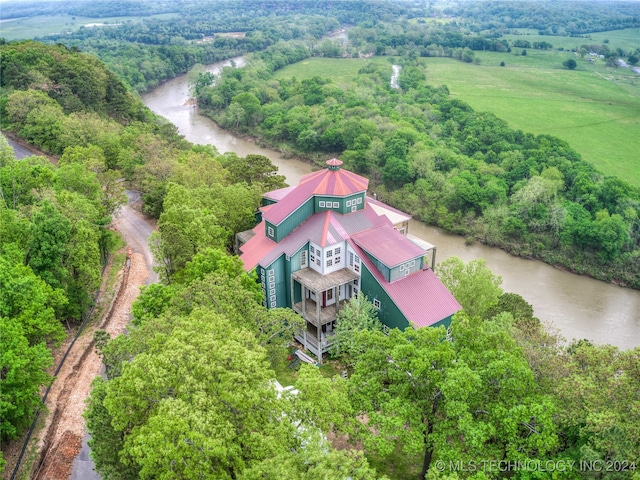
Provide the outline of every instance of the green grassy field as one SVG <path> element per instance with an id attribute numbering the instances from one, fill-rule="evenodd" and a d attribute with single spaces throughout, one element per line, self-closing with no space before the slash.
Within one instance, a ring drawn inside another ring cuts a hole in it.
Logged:
<path id="1" fill-rule="evenodd" d="M 508 39 L 510 43 L 517 39 L 526 40 L 531 43 L 545 41 L 553 45 L 556 49 L 560 47 L 567 49 L 577 48 L 583 44 L 600 44 L 609 39 L 608 46 L 612 49 L 620 48 L 625 51 L 631 51 L 640 46 L 640 28 L 630 28 L 621 30 L 592 33 L 588 34 L 583 37 L 553 36 L 548 36 L 538 35 L 537 30 L 527 29 L 517 29 L 519 34 L 510 34 L 504 35 L 500 38 Z"/>
<path id="2" fill-rule="evenodd" d="M 453 98 L 461 99 L 478 111 L 489 111 L 508 122 L 511 127 L 536 134 L 550 134 L 565 140 L 588 161 L 593 164 L 606 175 L 616 175 L 640 187 L 640 77 L 629 70 L 608 68 L 599 60 L 595 65 L 568 52 L 528 50 L 527 56 L 521 56 L 519 48 L 517 53 L 476 52 L 481 61 L 479 65 L 469 64 L 446 58 L 427 58 L 427 81 L 434 85 L 447 85 Z M 295 76 L 299 79 L 329 75 L 338 85 L 347 84 L 366 61 L 389 62 L 387 58 L 359 59 L 337 59 L 311 58 L 280 70 L 276 76 L 282 78 Z M 575 58 L 579 67 L 572 72 L 563 68 L 561 63 L 568 58 Z M 613 38 L 612 32 L 606 32 L 608 37 Z M 504 62 L 506 66 L 500 68 L 500 62 Z"/>
<path id="3" fill-rule="evenodd" d="M 99 25 L 112 25 L 126 22 L 128 21 L 137 22 L 141 21 L 142 17 L 118 17 L 98 18 L 84 17 L 65 15 L 59 15 L 55 16 L 39 16 L 2 20 L 0 23 L 0 36 L 9 41 L 16 40 L 29 39 L 64 32 L 72 32 L 78 30 L 80 27 L 94 24 Z M 176 14 L 160 14 L 152 17 L 155 18 L 168 18 Z M 91 28 L 103 28 L 95 26 Z"/>
<path id="4" fill-rule="evenodd" d="M 478 111 L 490 111 L 509 123 L 510 127 L 537 134 L 551 134 L 566 141 L 587 160 L 607 175 L 615 175 L 640 186 L 640 77 L 627 69 L 615 69 L 589 62 L 567 53 L 534 51 L 525 56 L 516 56 L 512 54 L 487 53 L 477 54 L 483 61 L 480 65 L 464 64 L 451 59 L 435 58 L 427 60 L 427 80 L 434 85 L 447 84 L 452 97 L 465 101 Z M 575 57 L 579 67 L 573 71 L 561 68 L 562 60 Z M 499 66 L 504 60 L 506 67 Z"/>
<path id="5" fill-rule="evenodd" d="M 275 72 L 275 78 L 291 78 L 295 76 L 298 80 L 302 80 L 316 76 L 323 77 L 330 77 L 336 85 L 343 86 L 348 85 L 357 74 L 358 70 L 369 62 L 391 65 L 388 58 L 382 57 L 376 57 L 365 59 L 353 59 L 331 58 L 312 57 L 295 64 L 289 65 Z"/>

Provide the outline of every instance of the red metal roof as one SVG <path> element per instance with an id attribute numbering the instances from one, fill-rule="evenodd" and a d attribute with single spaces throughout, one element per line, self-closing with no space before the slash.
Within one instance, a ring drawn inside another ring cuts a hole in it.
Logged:
<path id="1" fill-rule="evenodd" d="M 392 227 L 388 225 L 384 225 L 371 229 L 355 234 L 351 236 L 352 240 L 367 252 L 390 268 L 425 254 L 425 251 L 409 240 Z"/>
<path id="2" fill-rule="evenodd" d="M 365 192 L 368 187 L 368 179 L 346 170 L 338 169 L 336 170 L 326 169 L 304 175 L 297 186 L 289 192 L 284 195 L 281 199 L 264 217 L 267 220 L 275 225 L 277 225 L 306 201 L 314 195 L 321 195 L 342 197 L 361 192 Z M 278 191 L 268 193 L 266 198 L 272 198 L 268 196 Z"/>
<path id="3" fill-rule="evenodd" d="M 416 327 L 425 327 L 433 325 L 449 317 L 461 309 L 460 305 L 431 269 L 424 270 L 414 273 L 392 283 L 388 282 L 364 253 L 354 242 L 350 242 L 354 249 L 359 255 L 367 268 L 412 325 Z"/>
<path id="4" fill-rule="evenodd" d="M 255 235 L 243 245 L 240 248 L 241 255 L 240 257 L 244 265 L 245 270 L 250 271 L 257 266 L 262 258 L 274 249 L 278 244 L 267 237 L 265 233 L 265 223 L 263 221 L 254 228 Z"/>

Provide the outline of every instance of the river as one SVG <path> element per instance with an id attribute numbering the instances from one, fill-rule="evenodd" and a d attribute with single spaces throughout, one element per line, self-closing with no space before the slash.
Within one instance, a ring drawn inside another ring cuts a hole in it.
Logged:
<path id="1" fill-rule="evenodd" d="M 437 262 L 454 255 L 466 261 L 482 257 L 494 273 L 501 275 L 503 279 L 503 289 L 520 295 L 533 306 L 535 315 L 552 328 L 556 329 L 568 340 L 586 338 L 597 344 L 609 343 L 624 349 L 640 346 L 640 291 L 622 288 L 599 281 L 562 271 L 540 262 L 514 257 L 499 249 L 477 244 L 466 246 L 463 237 L 449 234 L 440 229 L 412 220 L 409 232 L 437 246 Z M 242 156 L 253 153 L 264 155 L 271 159 L 290 184 L 296 184 L 301 176 L 312 171 L 312 166 L 300 160 L 282 158 L 278 152 L 260 147 L 219 127 L 212 121 L 197 113 L 197 108 L 187 104 L 189 96 L 186 74 L 164 83 L 143 97 L 145 104 L 154 112 L 166 118 L 177 127 L 180 133 L 193 143 L 214 145 L 221 153 L 230 151 Z M 208 67 L 215 73 L 232 62 L 228 61 Z M 239 67 L 244 63 L 242 58 L 235 58 L 234 62 Z"/>

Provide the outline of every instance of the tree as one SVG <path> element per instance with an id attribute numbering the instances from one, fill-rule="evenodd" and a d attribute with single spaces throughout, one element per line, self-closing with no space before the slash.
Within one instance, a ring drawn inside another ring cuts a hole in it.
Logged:
<path id="1" fill-rule="evenodd" d="M 637 445 L 640 441 L 640 426 L 636 420 L 640 414 L 640 400 L 637 395 L 637 386 L 640 381 L 640 352 L 638 348 L 622 351 L 610 345 L 598 346 L 582 341 L 571 345 L 567 350 L 566 366 L 567 370 L 555 383 L 555 394 L 559 400 L 558 421 L 567 434 L 567 449 L 575 448 L 574 454 L 576 459 L 592 461 L 596 460 L 614 462 L 628 458 L 632 461 L 639 461 Z"/>
<path id="2" fill-rule="evenodd" d="M 0 439 L 11 439 L 17 437 L 26 426 L 31 422 L 36 409 L 42 403 L 39 395 L 41 387 L 48 384 L 52 379 L 46 371 L 53 363 L 53 358 L 46 346 L 45 342 L 30 344 L 23 327 L 19 322 L 0 313 L 0 379 Z"/>
<path id="3" fill-rule="evenodd" d="M 130 340 L 115 340 L 136 356 L 124 364 L 120 375 L 109 380 L 96 380 L 86 415 L 88 428 L 92 435 L 90 443 L 97 470 L 110 478 L 209 478 L 213 479 L 260 478 L 268 472 L 281 472 L 285 477 L 306 471 L 310 478 L 339 478 L 347 472 L 358 473 L 354 478 L 373 479 L 373 472 L 359 454 L 335 453 L 313 426 L 301 426 L 288 396 L 277 394 L 264 352 L 250 332 L 236 327 L 223 316 L 200 308 L 188 316 L 167 318 L 142 325 Z M 335 477 L 324 477 L 329 470 L 336 470 Z M 138 341 L 145 343 L 141 350 Z"/>
<path id="4" fill-rule="evenodd" d="M 259 184 L 264 191 L 269 191 L 285 187 L 285 176 L 277 174 L 278 169 L 269 158 L 262 155 L 254 154 L 250 154 L 245 157 L 239 157 L 236 155 L 226 154 L 221 157 L 224 167 L 229 173 L 228 183 L 246 182 L 248 185 Z"/>
<path id="5" fill-rule="evenodd" d="M 440 439 L 438 455 L 445 460 L 463 459 L 469 461 L 490 458 L 513 461 L 525 461 L 538 458 L 544 458 L 555 451 L 559 444 L 554 417 L 557 412 L 554 397 L 539 390 L 527 360 L 511 334 L 513 319 L 510 314 L 501 314 L 491 320 L 470 317 L 463 312 L 455 315 L 450 332 L 456 354 L 455 362 L 448 371 L 442 387 L 444 398 L 443 411 L 447 418 L 437 424 L 435 432 Z"/>
<path id="6" fill-rule="evenodd" d="M 526 49 L 523 49 L 521 53 L 522 56 L 526 56 L 527 54 L 527 53 Z"/>
<path id="7" fill-rule="evenodd" d="M 574 70 L 577 66 L 577 64 L 575 60 L 573 59 L 566 59 L 562 64 L 564 67 L 570 70 Z"/>
<path id="8" fill-rule="evenodd" d="M 57 343 L 64 338 L 64 330 L 55 315 L 65 306 L 67 300 L 61 290 L 53 288 L 36 275 L 30 267 L 13 262 L 4 256 L 0 256 L 0 307 L 0 316 L 4 317 L 20 326 L 21 332 L 31 345 L 50 342 Z"/>
<path id="9" fill-rule="evenodd" d="M 226 109 L 226 119 L 228 123 L 233 126 L 237 130 L 241 123 L 244 125 L 246 117 L 246 113 L 243 107 L 238 103 L 233 103 Z"/>
<path id="10" fill-rule="evenodd" d="M 443 395 L 442 388 L 447 370 L 455 358 L 452 344 L 447 341 L 444 327 L 437 328 L 407 329 L 403 332 L 396 329 L 391 330 L 388 336 L 379 331 L 364 331 L 360 337 L 363 353 L 359 357 L 348 383 L 350 401 L 356 414 L 361 417 L 366 416 L 367 421 L 357 424 L 355 438 L 362 440 L 366 449 L 374 451 L 385 457 L 392 454 L 398 444 L 405 454 L 422 454 L 422 471 L 419 478 L 424 478 L 436 453 L 437 443 L 432 436 L 442 408 Z"/>
<path id="11" fill-rule="evenodd" d="M 378 320 L 377 315 L 378 310 L 372 303 L 368 301 L 365 295 L 360 293 L 345 303 L 338 313 L 335 330 L 334 343 L 332 347 L 332 354 L 341 357 L 342 360 L 348 364 L 353 364 L 362 352 L 361 343 L 358 338 L 359 332 L 365 331 L 375 331 L 382 330 L 382 323 Z"/>
<path id="12" fill-rule="evenodd" d="M 483 317 L 490 308 L 497 303 L 503 292 L 500 287 L 502 280 L 501 276 L 494 275 L 486 265 L 486 261 L 482 259 L 471 260 L 465 264 L 459 257 L 451 257 L 440 263 L 437 270 L 437 275 L 461 305 L 470 317 Z"/>

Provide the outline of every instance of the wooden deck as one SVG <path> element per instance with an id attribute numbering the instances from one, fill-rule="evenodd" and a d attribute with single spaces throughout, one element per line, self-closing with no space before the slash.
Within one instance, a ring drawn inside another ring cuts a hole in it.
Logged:
<path id="1" fill-rule="evenodd" d="M 333 321 L 336 319 L 336 305 L 333 304 L 320 309 L 320 321 L 318 321 L 317 308 L 317 303 L 309 297 L 306 301 L 306 313 L 304 316 L 302 302 L 295 303 L 293 306 L 293 310 L 302 316 L 306 320 L 318 326 L 324 325 Z M 341 300 L 338 309 L 342 309 L 346 300 Z"/>
<path id="2" fill-rule="evenodd" d="M 295 333 L 295 338 L 302 344 L 304 348 L 308 350 L 318 358 L 321 363 L 321 358 L 318 351 L 319 347 L 318 345 L 319 343 L 317 337 L 308 331 L 302 329 Z M 322 353 L 327 353 L 333 344 L 335 335 L 333 332 L 324 335 L 324 341 L 322 345 Z"/>

